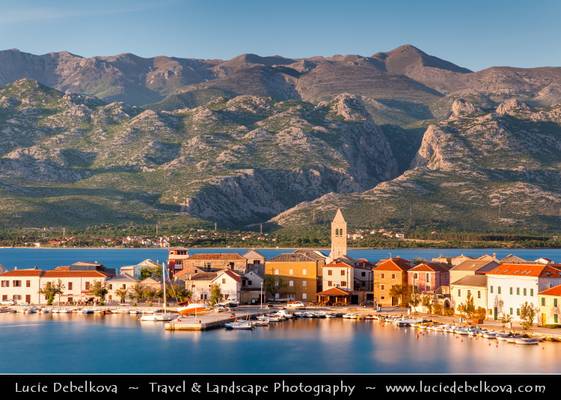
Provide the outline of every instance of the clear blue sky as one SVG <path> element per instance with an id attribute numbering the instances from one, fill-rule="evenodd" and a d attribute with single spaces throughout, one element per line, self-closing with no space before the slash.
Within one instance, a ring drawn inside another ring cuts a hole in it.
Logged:
<path id="1" fill-rule="evenodd" d="M 339 0 L 130 0 L 96 1 L 60 0 L 3 0 L 0 6 L 0 49 L 15 48 L 37 54 L 65 50 L 85 56 L 114 54 L 130 52 L 143 56 L 165 55 L 202 58 L 229 58 L 244 53 L 298 57 L 317 55 L 354 54 L 369 55 L 375 52 L 388 50 L 408 42 L 429 53 L 475 70 L 495 65 L 530 66 L 561 65 L 561 1 L 557 0 L 456 0 Z"/>

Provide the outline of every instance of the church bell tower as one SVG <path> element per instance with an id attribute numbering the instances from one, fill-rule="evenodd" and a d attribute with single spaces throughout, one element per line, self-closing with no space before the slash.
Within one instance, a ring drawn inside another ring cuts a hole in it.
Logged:
<path id="1" fill-rule="evenodd" d="M 347 252 L 347 224 L 340 209 L 338 209 L 334 218 L 331 224 L 331 251 L 329 257 L 331 261 L 341 257 L 346 256 Z"/>

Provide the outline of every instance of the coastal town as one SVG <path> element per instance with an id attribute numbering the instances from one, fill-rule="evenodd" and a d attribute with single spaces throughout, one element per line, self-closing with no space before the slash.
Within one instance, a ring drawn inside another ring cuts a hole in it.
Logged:
<path id="1" fill-rule="evenodd" d="M 171 329 L 181 329 L 181 319 L 194 319 L 189 307 L 200 313 L 197 320 L 200 329 L 234 323 L 243 315 L 246 319 L 258 317 L 263 325 L 265 310 L 284 309 L 284 316 L 332 317 L 337 316 L 353 319 L 392 319 L 404 325 L 421 324 L 432 321 L 459 321 L 470 326 L 493 323 L 508 327 L 519 326 L 526 330 L 538 327 L 555 332 L 555 328 L 561 326 L 561 265 L 547 258 L 528 260 L 512 255 L 498 259 L 494 253 L 474 258 L 464 255 L 410 260 L 396 256 L 380 260 L 354 259 L 348 255 L 347 221 L 338 209 L 331 223 L 331 247 L 329 252 L 313 249 L 295 249 L 267 258 L 254 248 L 245 252 L 193 252 L 183 247 L 169 248 L 167 262 L 162 264 L 148 260 L 114 269 L 97 262 L 78 261 L 70 265 L 54 267 L 50 269 L 4 269 L 0 276 L 0 299 L 3 312 L 95 313 L 101 310 L 105 313 L 126 311 L 135 314 L 153 314 L 169 303 L 173 318 L 163 318 Z M 204 325 L 201 321 L 210 310 L 215 322 Z"/>

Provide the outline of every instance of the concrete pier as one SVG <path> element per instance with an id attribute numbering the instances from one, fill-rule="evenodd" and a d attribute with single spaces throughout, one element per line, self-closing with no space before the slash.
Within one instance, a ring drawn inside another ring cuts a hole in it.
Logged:
<path id="1" fill-rule="evenodd" d="M 172 321 L 165 324 L 165 329 L 171 331 L 201 331 L 223 327 L 226 323 L 241 319 L 251 318 L 260 315 L 266 314 L 271 311 L 258 310 L 260 311 L 244 311 L 235 312 L 234 316 L 231 312 L 212 312 L 195 316 L 181 317 L 177 320 Z"/>

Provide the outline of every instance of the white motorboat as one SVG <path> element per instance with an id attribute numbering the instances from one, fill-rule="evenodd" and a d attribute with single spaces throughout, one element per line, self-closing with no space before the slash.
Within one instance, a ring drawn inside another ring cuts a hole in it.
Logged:
<path id="1" fill-rule="evenodd" d="M 155 312 L 157 313 L 150 314 L 146 314 L 141 316 L 140 320 L 146 322 L 164 322 L 171 321 L 175 319 L 178 316 L 170 313 L 160 312 Z"/>
<path id="2" fill-rule="evenodd" d="M 23 311 L 24 314 L 33 314 L 38 312 L 38 309 L 34 307 L 26 307 Z"/>
<path id="3" fill-rule="evenodd" d="M 84 309 L 80 312 L 83 312 L 81 313 L 85 315 L 94 314 L 95 312 L 95 310 L 93 309 Z"/>
<path id="4" fill-rule="evenodd" d="M 269 326 L 270 322 L 268 318 L 261 318 L 263 319 L 258 319 L 255 321 L 253 321 L 253 325 L 257 327 L 260 327 Z"/>
<path id="5" fill-rule="evenodd" d="M 282 317 L 286 319 L 290 319 L 293 318 L 293 314 L 288 311 L 284 309 L 277 311 L 275 314 L 278 316 Z"/>
<path id="6" fill-rule="evenodd" d="M 251 330 L 255 327 L 251 321 L 233 321 L 235 322 L 230 322 L 225 324 L 225 328 L 229 330 Z"/>

